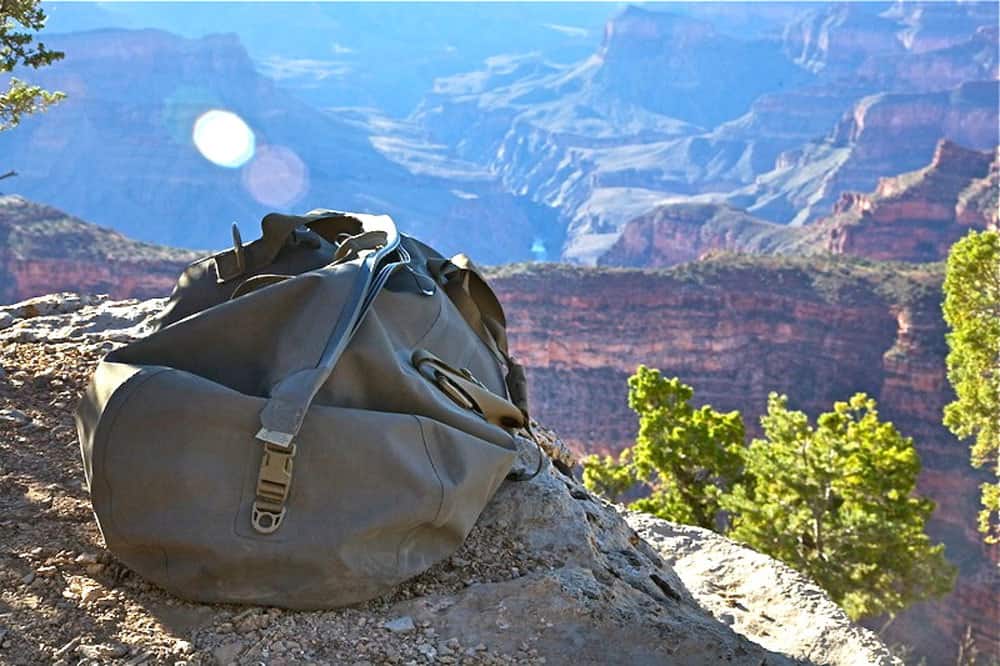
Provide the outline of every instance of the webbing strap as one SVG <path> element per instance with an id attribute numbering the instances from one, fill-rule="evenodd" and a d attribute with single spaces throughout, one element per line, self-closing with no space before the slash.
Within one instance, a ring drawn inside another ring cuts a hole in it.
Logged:
<path id="1" fill-rule="evenodd" d="M 510 399 L 520 408 L 525 415 L 529 415 L 529 403 L 523 367 L 509 354 L 505 315 L 497 297 L 472 261 L 463 253 L 450 259 L 435 259 L 428 261 L 428 268 L 446 293 L 469 326 L 507 369 L 505 381 Z"/>
<path id="2" fill-rule="evenodd" d="M 290 374 L 272 387 L 269 399 L 260 414 L 261 427 L 256 436 L 265 446 L 257 487 L 257 496 L 253 506 L 252 524 L 259 533 L 268 534 L 277 530 L 285 515 L 284 502 L 291 484 L 292 459 L 295 451 L 294 441 L 316 394 L 329 377 L 340 357 L 371 307 L 377 294 L 394 271 L 409 262 L 409 256 L 402 247 L 394 224 L 389 216 L 366 216 L 366 231 L 384 232 L 386 244 L 374 250 L 363 250 L 349 296 L 341 310 L 316 366 Z M 389 255 L 398 250 L 400 257 L 395 261 L 386 261 Z"/>

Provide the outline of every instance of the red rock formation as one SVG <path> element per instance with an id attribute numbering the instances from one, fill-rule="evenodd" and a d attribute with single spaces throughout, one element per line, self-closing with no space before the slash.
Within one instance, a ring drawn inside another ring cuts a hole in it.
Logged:
<path id="1" fill-rule="evenodd" d="M 874 193 L 867 195 L 849 193 L 842 196 L 831 217 L 816 223 L 827 229 L 826 249 L 831 252 L 880 260 L 935 261 L 944 259 L 951 245 L 968 231 L 969 227 L 986 228 L 990 215 L 996 216 L 995 205 L 992 210 L 966 191 L 971 187 L 976 192 L 990 189 L 989 174 L 996 171 L 996 156 L 986 152 L 970 150 L 948 141 L 940 141 L 930 165 L 918 171 L 894 177 L 881 179 Z"/>
<path id="2" fill-rule="evenodd" d="M 58 291 L 85 293 L 107 293 L 117 298 L 165 296 L 169 293 L 183 267 L 196 257 L 197 253 L 141 243 L 126 238 L 116 232 L 85 223 L 52 208 L 31 203 L 18 196 L 1 196 L 0 201 L 0 303 L 11 302 Z"/>
<path id="3" fill-rule="evenodd" d="M 727 257 L 656 272 L 614 269 L 528 268 L 501 271 L 493 280 L 507 309 L 512 347 L 528 368 L 534 413 L 582 451 L 617 451 L 633 441 L 637 422 L 626 404 L 626 377 L 642 362 L 695 386 L 698 401 L 741 411 L 753 432 L 771 390 L 789 394 L 793 406 L 814 415 L 860 390 L 878 399 L 882 414 L 915 440 L 924 464 L 918 488 L 939 504 L 931 525 L 932 536 L 946 543 L 949 558 L 962 569 L 957 590 L 947 599 L 910 610 L 895 621 L 888 640 L 911 643 L 933 663 L 952 662 L 966 625 L 972 625 L 982 651 L 1000 648 L 1000 610 L 995 603 L 1000 587 L 996 575 L 997 549 L 988 552 L 974 526 L 981 476 L 969 468 L 967 444 L 957 442 L 941 425 L 941 409 L 951 399 L 944 368 L 944 324 L 940 316 L 940 268 L 884 269 L 872 264 L 848 261 Z"/>
<path id="4" fill-rule="evenodd" d="M 700 258 L 711 252 L 730 251 L 757 254 L 784 254 L 798 247 L 801 239 L 809 236 L 809 231 L 798 227 L 788 227 L 760 220 L 743 211 L 724 204 L 710 204 L 677 203 L 663 205 L 628 222 L 612 247 L 596 259 L 599 266 L 622 266 L 652 268 L 673 266 Z"/>
<path id="5" fill-rule="evenodd" d="M 725 204 L 668 203 L 628 222 L 617 241 L 597 259 L 597 264 L 651 268 L 671 266 L 690 261 L 714 251 L 733 251 L 756 254 L 813 254 L 821 251 L 880 260 L 923 262 L 944 260 L 951 245 L 971 228 L 981 229 L 997 223 L 998 162 L 996 153 L 971 150 L 944 139 L 938 143 L 930 164 L 919 170 L 880 180 L 873 193 L 845 192 L 834 205 L 832 214 L 804 227 L 782 226 L 765 221 Z"/>

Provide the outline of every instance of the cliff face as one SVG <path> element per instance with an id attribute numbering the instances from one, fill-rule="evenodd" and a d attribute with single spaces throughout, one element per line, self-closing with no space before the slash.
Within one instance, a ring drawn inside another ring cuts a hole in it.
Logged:
<path id="1" fill-rule="evenodd" d="M 985 228 L 997 213 L 976 195 L 990 188 L 989 174 L 996 172 L 996 154 L 968 150 L 946 140 L 938 144 L 930 165 L 918 171 L 900 176 L 881 179 L 875 191 L 869 195 L 843 194 L 831 217 L 818 223 L 828 228 L 826 249 L 834 253 L 865 257 L 878 260 L 933 261 L 944 259 L 951 245 L 971 228 Z"/>
<path id="2" fill-rule="evenodd" d="M 647 213 L 631 220 L 624 226 L 621 234 L 611 247 L 597 258 L 598 266 L 619 266 L 649 268 L 668 267 L 699 259 L 709 253 L 723 251 L 759 254 L 786 254 L 794 251 L 808 252 L 815 247 L 813 230 L 770 223 L 726 204 L 706 203 L 701 204 L 675 203 L 662 205 Z"/>
<path id="3" fill-rule="evenodd" d="M 878 265 L 853 261 L 721 258 L 658 272 L 608 269 L 531 268 L 500 270 L 493 280 L 507 309 L 512 347 L 528 368 L 533 410 L 582 451 L 616 451 L 633 442 L 637 421 L 626 405 L 626 378 L 642 362 L 695 386 L 697 400 L 724 409 L 739 409 L 753 433 L 771 390 L 789 394 L 793 406 L 815 415 L 860 390 L 878 399 L 882 414 L 915 440 L 924 465 L 918 488 L 938 503 L 930 533 L 947 544 L 947 556 L 961 568 L 957 591 L 943 601 L 910 610 L 897 620 L 888 638 L 913 645 L 936 664 L 953 659 L 966 624 L 972 626 L 982 651 L 1000 648 L 1000 615 L 994 601 L 1000 589 L 994 573 L 999 551 L 986 549 L 974 527 L 981 477 L 968 464 L 968 446 L 955 440 L 940 424 L 942 407 L 951 399 L 944 368 L 944 326 L 939 313 L 941 269 Z"/>
<path id="4" fill-rule="evenodd" d="M 184 266 L 200 255 L 194 252 L 141 243 L 126 238 L 117 232 L 85 223 L 53 208 L 32 203 L 18 196 L 0 196 L 0 303 L 7 303 L 55 291 L 70 291 L 84 293 L 107 293 L 119 298 L 144 298 L 168 294 Z"/>
<path id="5" fill-rule="evenodd" d="M 827 214 L 844 191 L 872 191 L 882 176 L 919 169 L 931 162 L 939 142 L 944 139 L 978 150 L 994 150 L 999 143 L 997 106 L 998 86 L 997 81 L 977 81 L 963 84 L 951 90 L 921 93 L 882 93 L 860 99 L 824 139 L 783 154 L 771 171 L 760 175 L 755 183 L 725 196 L 725 200 L 767 220 L 798 225 L 809 223 Z"/>
<path id="6" fill-rule="evenodd" d="M 833 253 L 890 261 L 930 262 L 944 260 L 951 245 L 970 229 L 982 229 L 997 223 L 998 166 L 996 153 L 976 151 L 946 140 L 938 142 L 929 164 L 915 171 L 881 179 L 874 191 L 867 194 L 851 192 L 843 193 L 828 215 L 805 227 L 774 224 L 727 205 L 715 203 L 669 203 L 629 221 L 613 245 L 596 259 L 599 266 L 664 267 L 692 261 L 714 251 L 731 251 L 758 254 L 800 254 Z"/>
<path id="7" fill-rule="evenodd" d="M 983 3 L 893 7 L 843 4 L 788 8 L 789 13 L 760 19 L 770 27 L 758 33 L 728 23 L 709 8 L 686 8 L 674 14 L 629 7 L 607 23 L 603 43 L 590 59 L 562 68 L 533 59 L 494 59 L 483 71 L 440 79 L 412 117 L 434 141 L 499 175 L 505 187 L 558 210 L 566 235 L 560 258 L 590 265 L 611 248 L 627 222 L 666 203 L 722 201 L 768 222 L 803 224 L 829 214 L 842 192 L 873 190 L 881 176 L 919 169 L 931 159 L 936 143 L 944 138 L 981 150 L 997 146 L 997 55 L 996 6 Z"/>

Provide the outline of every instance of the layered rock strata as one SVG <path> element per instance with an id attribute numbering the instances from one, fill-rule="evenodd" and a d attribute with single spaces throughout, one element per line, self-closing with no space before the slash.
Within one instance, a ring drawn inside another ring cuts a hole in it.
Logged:
<path id="1" fill-rule="evenodd" d="M 998 550 L 986 548 L 974 526 L 980 483 L 988 478 L 969 467 L 967 444 L 956 441 L 941 424 L 942 407 L 952 398 L 945 374 L 945 326 L 940 314 L 941 265 L 919 266 L 827 258 L 720 257 L 667 270 L 586 269 L 530 265 L 497 269 L 492 280 L 507 308 L 512 348 L 528 369 L 534 414 L 557 429 L 579 452 L 618 451 L 633 441 L 638 423 L 626 405 L 626 379 L 641 362 L 694 386 L 697 400 L 725 410 L 740 409 L 751 433 L 759 432 L 758 420 L 771 390 L 789 394 L 791 405 L 814 416 L 861 390 L 878 399 L 881 414 L 914 440 L 924 465 L 917 488 L 938 504 L 929 528 L 932 536 L 946 544 L 948 557 L 960 567 L 958 587 L 949 598 L 904 612 L 888 631 L 890 639 L 911 644 L 933 661 L 955 658 L 959 638 L 970 625 L 982 651 L 995 650 L 1000 642 L 1000 612 L 994 602 L 1000 592 L 997 570 Z"/>
<path id="2" fill-rule="evenodd" d="M 199 255 L 195 252 L 136 242 L 114 231 L 86 223 L 52 207 L 36 204 L 16 195 L 0 196 L 0 303 L 8 303 L 56 291 L 72 291 L 86 293 L 106 293 L 118 298 L 163 296 L 169 293 L 183 267 Z"/>

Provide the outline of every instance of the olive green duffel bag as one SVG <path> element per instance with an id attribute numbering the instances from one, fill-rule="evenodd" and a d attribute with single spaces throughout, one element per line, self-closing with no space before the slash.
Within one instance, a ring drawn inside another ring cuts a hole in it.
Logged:
<path id="1" fill-rule="evenodd" d="M 297 608 L 333 607 L 372 598 L 448 556 L 462 543 L 488 500 L 510 472 L 515 455 L 515 430 L 528 425 L 523 372 L 508 356 L 503 311 L 481 275 L 461 257 L 448 260 L 414 239 L 399 235 L 389 217 L 316 211 L 301 217 L 272 214 L 264 218 L 262 238 L 245 246 L 234 229 L 234 248 L 193 263 L 181 277 L 154 333 L 109 354 L 99 365 L 76 413 L 83 459 L 96 517 L 108 548 L 137 573 L 183 597 L 197 601 L 255 603 Z"/>

